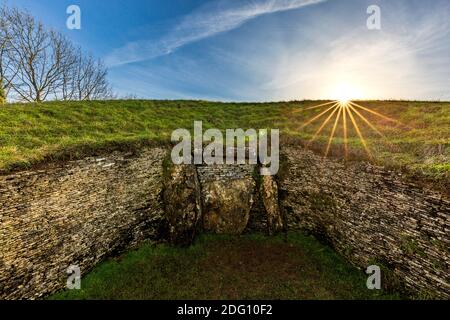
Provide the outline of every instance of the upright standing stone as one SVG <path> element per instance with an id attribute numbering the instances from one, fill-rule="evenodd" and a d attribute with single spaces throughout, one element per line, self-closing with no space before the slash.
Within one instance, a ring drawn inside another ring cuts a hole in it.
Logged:
<path id="1" fill-rule="evenodd" d="M 169 227 L 168 234 L 169 241 L 174 244 L 183 245 L 187 245 L 191 244 L 197 231 L 198 225 L 202 215 L 201 210 L 200 187 L 195 166 L 193 165 L 173 165 L 166 169 L 165 180 L 163 192 L 163 199 L 165 207 L 165 212 Z"/>
<path id="2" fill-rule="evenodd" d="M 260 193 L 267 215 L 267 225 L 269 234 L 273 234 L 281 231 L 283 227 L 283 222 L 279 206 L 278 195 L 278 187 L 276 182 L 272 176 L 261 176 Z"/>

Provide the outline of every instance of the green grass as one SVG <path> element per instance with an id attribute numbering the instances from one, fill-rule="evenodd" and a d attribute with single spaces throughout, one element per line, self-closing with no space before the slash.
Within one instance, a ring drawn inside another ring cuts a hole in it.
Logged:
<path id="1" fill-rule="evenodd" d="M 139 249 L 102 263 L 82 279 L 80 290 L 68 290 L 57 293 L 48 298 L 53 300 L 68 299 L 400 299 L 400 295 L 387 293 L 379 290 L 367 290 L 366 285 L 366 275 L 348 264 L 330 248 L 321 244 L 312 237 L 299 233 L 290 233 L 286 242 L 282 236 L 268 237 L 258 234 L 236 236 L 202 235 L 190 248 L 178 248 L 162 244 L 154 245 L 146 244 Z"/>
<path id="2" fill-rule="evenodd" d="M 203 120 L 204 129 L 213 128 L 225 129 L 230 128 L 280 128 L 282 141 L 297 144 L 310 140 L 321 123 L 317 121 L 302 129 L 301 125 L 324 109 L 304 109 L 322 103 L 313 101 L 270 103 L 226 103 L 199 101 L 171 101 L 119 100 L 115 101 L 72 102 L 52 102 L 41 104 L 11 104 L 0 107 L 0 171 L 6 171 L 28 167 L 36 163 L 68 158 L 72 159 L 100 152 L 126 148 L 131 150 L 146 144 L 169 142 L 172 131 L 177 128 L 192 129 L 194 120 Z M 383 139 L 362 121 L 358 121 L 365 139 L 374 156 L 372 161 L 389 166 L 406 169 L 410 172 L 419 174 L 448 186 L 450 167 L 450 103 L 412 102 L 391 102 L 370 101 L 359 103 L 400 121 L 403 125 L 393 123 L 366 112 L 361 111 L 388 139 Z M 349 132 L 350 158 L 355 159 L 366 158 L 363 146 L 355 130 L 351 128 Z M 333 120 L 328 125 L 310 147 L 316 151 L 323 153 L 329 137 Z M 341 123 L 336 130 L 336 138 L 333 142 L 331 156 L 341 157 L 343 141 Z"/>

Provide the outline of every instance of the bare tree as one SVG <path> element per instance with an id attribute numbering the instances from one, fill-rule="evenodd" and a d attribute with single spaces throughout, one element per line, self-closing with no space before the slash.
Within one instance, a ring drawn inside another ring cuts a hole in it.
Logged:
<path id="1" fill-rule="evenodd" d="M 77 83 L 78 93 L 78 97 L 80 100 L 84 100 L 105 99 L 111 96 L 110 88 L 107 79 L 107 70 L 103 64 L 102 60 L 96 60 L 91 56 L 85 57 L 80 65 L 80 73 L 78 73 L 82 75 L 82 80 Z"/>
<path id="2" fill-rule="evenodd" d="M 2 8 L 0 17 L 0 79 L 3 79 L 3 87 L 12 90 L 17 100 L 42 102 L 49 99 L 80 100 L 107 99 L 112 96 L 110 87 L 107 80 L 107 70 L 101 60 L 96 60 L 91 56 L 85 56 L 80 48 L 76 49 L 68 39 L 59 33 L 45 28 L 42 23 L 27 13 L 14 9 Z"/>
<path id="3" fill-rule="evenodd" d="M 11 61 L 9 61 L 9 52 L 11 49 L 10 45 L 10 41 L 9 22 L 7 18 L 7 11 L 3 6 L 0 10 L 0 90 L 3 103 L 5 102 L 11 87 L 11 84 L 14 79 L 17 72 L 12 68 Z"/>
<path id="4" fill-rule="evenodd" d="M 30 15 L 15 9 L 11 9 L 6 13 L 6 17 L 9 24 L 9 44 L 8 57 L 11 68 L 17 71 L 14 81 L 11 82 L 11 87 L 21 100 L 40 102 L 46 100 L 50 93 L 55 92 L 62 82 L 62 70 L 68 68 L 75 63 L 72 52 L 73 50 L 71 43 L 62 35 L 53 31 L 47 31 L 44 27 L 41 22 L 37 21 Z"/>
<path id="5" fill-rule="evenodd" d="M 0 105 L 4 104 L 6 101 L 6 93 L 4 89 L 3 82 L 2 78 L 0 78 Z"/>
<path id="6" fill-rule="evenodd" d="M 67 76 L 65 73 L 63 77 L 65 79 L 62 87 L 63 97 L 64 100 L 94 100 L 107 99 L 113 96 L 107 79 L 107 70 L 101 60 L 96 60 L 91 56 L 84 56 L 81 51 L 81 49 L 78 49 L 75 54 L 75 63 L 71 69 L 67 69 Z"/>

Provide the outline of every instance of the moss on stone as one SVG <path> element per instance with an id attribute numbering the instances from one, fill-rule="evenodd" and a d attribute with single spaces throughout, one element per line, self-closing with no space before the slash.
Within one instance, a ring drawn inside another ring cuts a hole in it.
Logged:
<path id="1" fill-rule="evenodd" d="M 401 249 L 410 255 L 418 255 L 422 257 L 426 256 L 423 248 L 421 248 L 417 242 L 417 240 L 410 236 L 406 235 L 402 235 L 401 238 Z"/>

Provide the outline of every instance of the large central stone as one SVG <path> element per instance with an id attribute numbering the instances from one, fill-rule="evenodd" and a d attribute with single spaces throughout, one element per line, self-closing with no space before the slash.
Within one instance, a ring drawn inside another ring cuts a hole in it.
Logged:
<path id="1" fill-rule="evenodd" d="M 249 219 L 249 215 L 254 201 L 255 183 L 252 178 L 246 178 L 244 179 L 237 179 L 225 181 L 212 181 L 204 183 L 202 187 L 202 205 L 204 214 L 203 219 L 203 226 L 206 231 L 222 234 L 241 234 L 246 227 Z"/>

